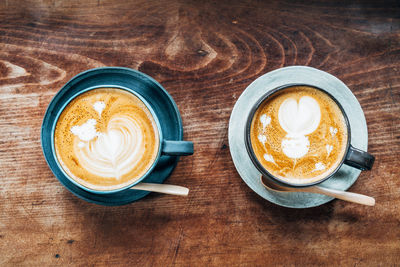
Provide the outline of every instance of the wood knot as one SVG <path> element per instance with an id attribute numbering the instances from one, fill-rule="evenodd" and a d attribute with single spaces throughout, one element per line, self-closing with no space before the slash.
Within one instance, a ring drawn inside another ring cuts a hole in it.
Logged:
<path id="1" fill-rule="evenodd" d="M 198 55 L 203 56 L 203 57 L 209 54 L 210 53 L 202 49 L 200 49 L 196 51 Z"/>

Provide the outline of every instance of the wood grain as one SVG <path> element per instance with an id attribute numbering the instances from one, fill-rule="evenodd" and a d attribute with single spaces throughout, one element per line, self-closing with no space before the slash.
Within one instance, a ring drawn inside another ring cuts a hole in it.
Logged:
<path id="1" fill-rule="evenodd" d="M 400 262 L 400 84 L 400 6 L 396 3 L 334 2 L 233 1 L 58 1 L 14 1 L 2 0 L 0 7 L 0 266 L 76 265 L 81 266 L 257 266 L 274 265 L 391 266 Z M 377 157 L 373 171 L 363 173 L 351 190 L 376 197 L 376 207 L 365 207 L 337 200 L 316 208 L 301 210 L 283 208 L 270 203 L 259 197 L 247 187 L 236 172 L 230 156 L 227 137 L 229 116 L 238 97 L 253 80 L 266 72 L 288 65 L 309 65 L 331 73 L 346 83 L 360 102 L 366 116 L 369 134 L 369 151 Z M 182 115 L 186 140 L 195 141 L 195 156 L 183 157 L 168 183 L 188 186 L 191 190 L 188 198 L 153 194 L 138 202 L 120 207 L 105 207 L 87 203 L 75 197 L 56 180 L 46 164 L 41 151 L 40 138 L 41 119 L 52 97 L 70 78 L 84 70 L 101 66 L 122 66 L 137 69 L 157 79 L 173 95 Z"/>

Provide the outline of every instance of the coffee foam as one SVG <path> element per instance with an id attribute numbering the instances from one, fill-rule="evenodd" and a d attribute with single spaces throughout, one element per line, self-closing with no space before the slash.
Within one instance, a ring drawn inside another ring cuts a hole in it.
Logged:
<path id="1" fill-rule="evenodd" d="M 319 124 L 321 116 L 319 105 L 315 99 L 309 96 L 302 96 L 298 102 L 296 99 L 290 97 L 284 100 L 279 108 L 278 117 L 280 125 L 287 133 L 286 137 L 282 141 L 281 146 L 285 155 L 291 158 L 300 158 L 307 154 L 310 144 L 307 135 L 315 131 Z"/>
<path id="2" fill-rule="evenodd" d="M 329 175 L 340 163 L 344 155 L 347 143 L 347 130 L 344 117 L 339 107 L 328 95 L 316 89 L 305 86 L 295 86 L 277 92 L 262 103 L 255 113 L 251 125 L 250 135 L 252 148 L 260 163 L 274 176 L 292 183 L 302 184 L 317 181 Z M 266 118 L 270 118 L 268 124 L 263 123 Z"/>
<path id="3" fill-rule="evenodd" d="M 152 165 L 158 153 L 159 141 L 157 126 L 150 112 L 140 99 L 128 92 L 120 89 L 102 88 L 89 91 L 75 98 L 63 111 L 56 125 L 55 138 L 55 145 L 57 157 L 63 168 L 74 180 L 87 187 L 96 190 L 111 190 L 121 188 L 130 184 L 141 177 Z"/>
<path id="4" fill-rule="evenodd" d="M 296 136 L 303 136 L 311 133 L 315 131 L 320 123 L 321 115 L 320 108 L 318 103 L 313 97 L 307 96 L 302 96 L 298 102 L 295 98 L 289 97 L 285 99 L 279 108 L 278 117 L 279 122 L 281 127 L 289 134 Z"/>
<path id="5" fill-rule="evenodd" d="M 80 140 L 85 141 L 89 141 L 98 136 L 98 133 L 95 126 L 97 122 L 95 119 L 88 119 L 85 123 L 79 126 L 77 125 L 71 127 L 71 131 L 74 135 L 78 136 Z"/>
<path id="6" fill-rule="evenodd" d="M 100 118 L 101 116 L 101 114 L 103 110 L 104 110 L 106 106 L 104 102 L 100 101 L 98 101 L 93 104 L 93 108 L 98 112 L 99 116 Z"/>
<path id="7" fill-rule="evenodd" d="M 114 177 L 119 180 L 120 180 L 122 176 L 130 172 L 137 164 L 141 160 L 141 155 L 145 152 L 144 137 L 139 125 L 130 117 L 116 116 L 111 118 L 108 124 L 106 133 L 97 133 L 97 139 L 92 142 L 86 142 L 84 147 L 80 147 L 78 142 L 78 144 L 74 151 L 82 167 L 94 174 L 105 178 L 110 177 Z"/>

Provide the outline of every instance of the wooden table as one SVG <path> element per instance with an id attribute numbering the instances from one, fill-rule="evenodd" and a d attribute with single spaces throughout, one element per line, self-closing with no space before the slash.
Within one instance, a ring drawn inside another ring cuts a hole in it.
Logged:
<path id="1" fill-rule="evenodd" d="M 253 266 L 280 265 L 387 266 L 400 263 L 400 35 L 400 6 L 361 3 L 337 5 L 329 2 L 304 3 L 220 1 L 82 1 L 4 1 L 0 2 L 0 266 L 100 265 L 151 266 Z M 309 65 L 331 73 L 346 83 L 360 102 L 367 120 L 369 136 L 369 151 L 377 157 L 372 171 L 363 173 L 350 190 L 376 197 L 376 207 L 367 207 L 337 200 L 316 208 L 297 210 L 280 207 L 261 198 L 246 186 L 235 170 L 229 151 L 227 135 L 230 113 L 240 94 L 254 79 L 271 70 L 290 65 Z M 152 194 L 138 202 L 118 207 L 106 207 L 88 203 L 74 196 L 59 183 L 46 164 L 41 150 L 40 131 L 43 114 L 53 95 L 72 77 L 82 71 L 100 66 L 122 66 L 137 69 L 157 79 L 175 99 L 183 118 L 185 138 L 195 142 L 195 156 L 182 158 L 168 182 L 190 187 L 189 198 Z"/>

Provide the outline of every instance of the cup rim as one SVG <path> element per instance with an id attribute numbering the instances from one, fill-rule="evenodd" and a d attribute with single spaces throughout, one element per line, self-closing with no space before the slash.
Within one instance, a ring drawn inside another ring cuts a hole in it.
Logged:
<path id="1" fill-rule="evenodd" d="M 245 127 L 245 144 L 247 152 L 251 160 L 260 173 L 267 178 L 269 178 L 276 182 L 285 186 L 301 188 L 302 187 L 308 187 L 316 185 L 321 183 L 327 180 L 333 176 L 341 167 L 344 163 L 347 154 L 350 147 L 351 139 L 351 131 L 350 126 L 347 115 L 344 109 L 338 100 L 331 94 L 325 90 L 317 86 L 311 84 L 303 83 L 289 83 L 275 88 L 267 92 L 263 95 L 255 102 L 250 111 L 247 117 Z M 301 184 L 295 183 L 291 183 L 281 179 L 273 175 L 264 168 L 255 155 L 254 151 L 251 144 L 250 132 L 251 128 L 251 124 L 255 113 L 262 103 L 270 97 L 279 91 L 296 86 L 305 86 L 313 88 L 321 91 L 327 95 L 334 101 L 341 111 L 344 118 L 345 123 L 347 130 L 347 139 L 345 152 L 339 164 L 330 174 L 323 178 L 313 182 Z"/>
<path id="2" fill-rule="evenodd" d="M 138 93 L 132 89 L 123 86 L 117 85 L 108 85 L 99 85 L 85 88 L 81 90 L 72 96 L 57 110 L 57 114 L 51 128 L 51 146 L 52 156 L 56 163 L 59 169 L 70 182 L 84 190 L 96 194 L 110 194 L 120 192 L 125 190 L 137 184 L 146 178 L 153 170 L 157 164 L 161 155 L 162 147 L 163 136 L 160 123 L 153 109 L 149 103 Z M 157 127 L 159 143 L 158 148 L 157 154 L 151 166 L 142 176 L 131 183 L 123 187 L 110 190 L 98 190 L 90 188 L 78 182 L 69 175 L 64 169 L 61 165 L 56 155 L 54 138 L 55 130 L 58 120 L 67 105 L 74 99 L 80 95 L 89 91 L 103 88 L 113 88 L 123 90 L 129 92 L 135 96 L 144 104 L 151 114 L 155 122 Z M 60 89 L 60 91 L 64 89 L 64 87 Z"/>

